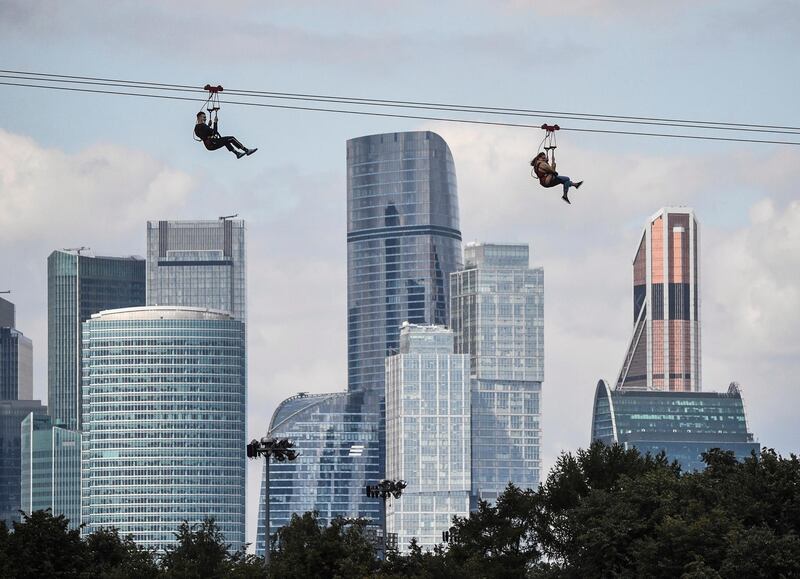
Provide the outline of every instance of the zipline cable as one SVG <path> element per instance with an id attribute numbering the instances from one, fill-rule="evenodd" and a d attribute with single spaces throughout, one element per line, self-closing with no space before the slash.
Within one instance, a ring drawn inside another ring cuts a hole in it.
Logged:
<path id="1" fill-rule="evenodd" d="M 540 125 L 457 118 L 439 117 L 368 111 L 361 111 L 304 106 L 286 105 L 258 102 L 234 101 L 226 100 L 224 104 L 291 110 L 296 110 L 392 118 L 397 118 L 446 122 L 518 128 L 541 129 Z M 576 127 L 561 127 L 561 130 L 577 132 L 686 139 L 731 142 L 786 145 L 799 146 L 800 141 L 783 141 L 727 137 L 718 137 L 699 135 L 614 130 L 608 129 L 595 129 Z M 71 87 L 41 85 L 0 81 L 0 85 L 97 94 L 106 94 L 198 102 L 205 102 L 207 98 L 194 98 L 160 94 L 140 93 Z"/>
<path id="2" fill-rule="evenodd" d="M 235 89 L 229 89 L 225 92 L 238 96 L 255 96 L 261 98 L 274 98 L 375 106 L 385 106 L 401 108 L 418 108 L 432 110 L 524 116 L 570 117 L 574 120 L 598 122 L 648 124 L 689 128 L 759 132 L 782 134 L 800 134 L 800 127 L 746 123 L 739 123 L 662 118 L 658 117 L 641 117 L 527 109 L 521 109 L 440 103 L 348 97 L 303 93 L 289 93 Z M 196 86 L 83 76 L 42 73 L 26 71 L 0 70 L 0 73 L 41 77 L 59 82 L 101 81 L 131 88 L 156 87 L 165 90 L 199 91 Z"/>

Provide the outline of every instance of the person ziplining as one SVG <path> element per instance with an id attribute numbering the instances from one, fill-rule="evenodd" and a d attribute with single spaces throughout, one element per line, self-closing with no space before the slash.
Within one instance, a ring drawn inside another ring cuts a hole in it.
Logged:
<path id="1" fill-rule="evenodd" d="M 531 160 L 530 164 L 533 168 L 533 172 L 538 179 L 541 186 L 548 188 L 560 185 L 564 186 L 562 198 L 566 203 L 571 204 L 568 196 L 568 192 L 570 187 L 580 188 L 584 181 L 573 182 L 568 176 L 559 175 L 556 169 L 555 151 L 556 147 L 555 132 L 560 129 L 559 125 L 551 125 L 543 124 L 541 128 L 546 131 L 542 144 L 544 150 L 540 152 Z"/>
<path id="2" fill-rule="evenodd" d="M 221 136 L 218 130 L 218 111 L 220 110 L 218 93 L 223 91 L 223 87 L 207 85 L 203 88 L 210 93 L 206 103 L 209 116 L 202 110 L 197 113 L 194 134 L 204 145 L 207 150 L 212 151 L 225 147 L 229 151 L 235 154 L 238 159 L 256 152 L 257 148 L 248 149 L 236 138 L 232 136 Z"/>

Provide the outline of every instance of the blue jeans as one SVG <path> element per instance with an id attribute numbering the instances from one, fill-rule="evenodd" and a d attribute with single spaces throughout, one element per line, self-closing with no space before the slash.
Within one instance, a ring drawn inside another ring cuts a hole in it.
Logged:
<path id="1" fill-rule="evenodd" d="M 552 187 L 558 184 L 563 185 L 563 190 L 565 195 L 566 195 L 570 187 L 575 185 L 570 178 L 562 175 L 559 175 L 554 178 Z"/>

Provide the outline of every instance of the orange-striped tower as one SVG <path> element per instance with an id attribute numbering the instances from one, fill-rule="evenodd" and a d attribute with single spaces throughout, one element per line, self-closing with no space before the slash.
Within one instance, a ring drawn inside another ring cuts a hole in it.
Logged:
<path id="1" fill-rule="evenodd" d="M 686 208 L 665 207 L 652 216 L 644 228 L 633 264 L 634 330 L 616 385 L 620 390 L 701 391 L 699 299 L 698 224 L 692 209 Z"/>

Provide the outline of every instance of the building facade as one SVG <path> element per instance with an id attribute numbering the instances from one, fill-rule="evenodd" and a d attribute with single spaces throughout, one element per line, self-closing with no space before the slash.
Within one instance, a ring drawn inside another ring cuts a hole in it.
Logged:
<path id="1" fill-rule="evenodd" d="M 221 219 L 217 220 L 171 221 L 152 221 L 147 223 L 147 304 L 157 306 L 181 306 L 205 308 L 228 312 L 237 320 L 246 322 L 246 281 L 245 224 L 244 220 Z"/>
<path id="2" fill-rule="evenodd" d="M 13 303 L 1 297 L 0 298 L 0 327 L 15 327 L 15 307 Z"/>
<path id="3" fill-rule="evenodd" d="M 0 400 L 31 400 L 33 396 L 33 350 L 31 340 L 23 335 L 15 326 L 15 305 L 7 300 L 0 298 Z"/>
<path id="4" fill-rule="evenodd" d="M 80 346 L 81 324 L 93 314 L 108 309 L 145 305 L 145 262 L 139 257 L 93 257 L 60 250 L 52 252 L 48 258 L 48 410 L 54 422 L 72 430 L 80 429 L 80 388 L 81 350 Z"/>
<path id="5" fill-rule="evenodd" d="M 705 469 L 701 454 L 713 448 L 733 451 L 740 460 L 748 456 L 753 452 L 760 453 L 760 446 L 749 429 L 740 388 L 733 382 L 725 393 L 709 392 L 677 392 L 625 390 L 611 390 L 605 380 L 600 380 L 596 388 L 592 426 L 592 440 L 599 440 L 607 444 L 617 443 L 626 448 L 635 447 L 642 453 L 656 454 L 663 451 L 670 461 L 677 460 L 686 472 Z"/>
<path id="6" fill-rule="evenodd" d="M 81 469 L 82 520 L 87 534 L 104 527 L 116 527 L 122 535 L 132 534 L 137 544 L 160 550 L 175 543 L 175 532 L 183 521 L 196 523 L 213 516 L 233 550 L 242 547 L 245 540 L 245 412 L 246 390 L 244 324 L 227 313 L 197 308 L 162 306 L 112 310 L 95 314 L 83 325 L 83 431 Z"/>
<path id="7" fill-rule="evenodd" d="M 21 499 L 19 508 L 27 513 L 39 510 L 51 509 L 54 515 L 64 515 L 69 521 L 69 527 L 73 529 L 80 528 L 80 458 L 81 436 L 80 432 L 53 423 L 52 418 L 37 411 L 27 415 L 21 424 Z"/>
<path id="8" fill-rule="evenodd" d="M 277 409 L 270 426 L 270 436 L 289 437 L 300 447 L 301 457 L 292 464 L 274 464 L 270 483 L 271 533 L 287 522 L 293 512 L 301 513 L 314 507 L 327 520 L 338 515 L 367 517 L 373 527 L 383 527 L 383 511 L 378 501 L 364 497 L 364 487 L 385 477 L 384 429 L 385 357 L 398 352 L 400 327 L 404 321 L 420 324 L 447 324 L 449 316 L 449 274 L 461 266 L 461 240 L 454 161 L 446 142 L 437 134 L 425 131 L 364 136 L 347 141 L 348 357 L 348 392 L 287 400 Z M 263 517 L 259 517 L 258 552 L 263 552 Z M 262 508 L 265 491 L 262 484 Z"/>
<path id="9" fill-rule="evenodd" d="M 469 243 L 465 247 L 465 269 L 451 275 L 451 323 L 455 336 L 455 352 L 469 355 L 471 380 L 472 452 L 471 480 L 474 508 L 478 500 L 494 501 L 510 482 L 522 488 L 536 488 L 540 482 L 541 396 L 544 377 L 544 291 L 543 268 L 530 268 L 528 244 Z"/>
<path id="10" fill-rule="evenodd" d="M 698 231 L 698 223 L 692 209 L 666 207 L 650 217 L 643 231 L 633 264 L 634 329 L 628 349 L 616 383 L 618 389 L 630 390 L 701 391 L 701 369 Z"/>
<path id="11" fill-rule="evenodd" d="M 41 401 L 25 400 L 6 400 L 0 402 L 0 521 L 4 521 L 7 528 L 12 529 L 12 523 L 20 520 L 19 512 L 21 503 L 21 464 L 22 450 L 21 425 L 26 416 L 34 412 L 41 416 L 46 415 L 46 407 L 42 406 Z"/>
<path id="12" fill-rule="evenodd" d="M 400 325 L 404 323 L 447 325 L 449 316 L 449 274 L 459 269 L 461 264 L 461 242 L 455 169 L 452 155 L 445 141 L 437 134 L 427 131 L 370 135 L 347 141 L 348 352 L 348 389 L 353 390 L 373 390 L 383 395 L 385 374 L 384 359 L 398 351 Z"/>
<path id="13" fill-rule="evenodd" d="M 390 498 L 387 503 L 386 522 L 387 532 L 396 534 L 398 550 L 407 551 L 412 538 L 416 538 L 420 546 L 430 549 L 443 542 L 442 533 L 451 527 L 453 515 L 468 516 L 470 507 L 470 400 L 469 355 L 454 353 L 454 340 L 452 331 L 440 326 L 404 325 L 400 335 L 399 353 L 386 359 L 386 478 L 394 480 L 405 480 L 408 485 L 400 499 Z"/>
<path id="14" fill-rule="evenodd" d="M 316 510 L 325 524 L 337 517 L 362 517 L 368 519 L 371 527 L 379 527 L 382 520 L 382 506 L 380 501 L 365 496 L 365 481 L 376 481 L 381 478 L 384 468 L 378 444 L 381 415 L 375 409 L 378 403 L 367 399 L 375 394 L 365 392 L 339 393 L 313 395 L 303 393 L 283 401 L 275 411 L 269 426 L 268 436 L 291 439 L 301 456 L 293 462 L 272 462 L 270 468 L 270 536 L 274 537 L 278 530 L 290 522 L 292 514 Z M 261 484 L 256 551 L 261 556 L 264 552 L 264 518 L 265 484 Z"/>

